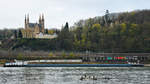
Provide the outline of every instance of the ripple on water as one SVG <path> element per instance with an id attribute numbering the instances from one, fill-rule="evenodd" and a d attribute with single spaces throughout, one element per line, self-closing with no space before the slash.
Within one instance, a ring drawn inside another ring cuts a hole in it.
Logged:
<path id="1" fill-rule="evenodd" d="M 0 67 L 0 80 L 1 84 L 114 84 L 149 84 L 150 82 L 150 68 L 148 67 L 89 67 L 67 67 L 33 67 L 27 68 L 29 67 L 15 68 L 8 68 Z M 84 76 L 85 74 L 88 76 L 94 76 L 98 79 L 96 80 L 87 79 L 85 80 L 80 81 L 81 76 Z M 106 78 L 111 78 L 109 79 L 104 79 Z"/>

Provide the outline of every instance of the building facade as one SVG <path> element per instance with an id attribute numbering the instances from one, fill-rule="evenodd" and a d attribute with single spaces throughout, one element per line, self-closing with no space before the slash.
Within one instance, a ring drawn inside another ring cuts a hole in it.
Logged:
<path id="1" fill-rule="evenodd" d="M 25 30 L 24 28 L 22 31 L 23 38 L 36 38 L 37 35 L 41 33 L 44 34 L 45 30 L 44 21 L 44 15 L 40 16 L 39 19 L 38 23 L 30 23 L 29 20 L 29 15 L 26 17 L 25 15 L 25 24 L 24 22 L 25 26 Z"/>

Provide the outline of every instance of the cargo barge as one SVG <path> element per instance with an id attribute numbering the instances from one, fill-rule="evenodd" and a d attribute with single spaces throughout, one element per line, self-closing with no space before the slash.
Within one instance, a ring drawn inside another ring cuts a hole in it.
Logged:
<path id="1" fill-rule="evenodd" d="M 18 64 L 10 63 L 6 63 L 5 62 L 4 67 L 144 67 L 144 64 Z"/>
<path id="2" fill-rule="evenodd" d="M 87 57 L 79 59 L 59 59 L 43 60 L 25 60 L 27 61 L 19 60 L 14 60 L 14 62 L 6 63 L 5 62 L 4 67 L 142 67 L 144 66 L 144 62 L 143 64 L 142 60 L 138 59 L 137 56 L 133 56 L 133 57 L 134 58 L 121 56 L 115 57 L 106 56 L 108 57 L 100 56 L 102 57 L 96 57 L 92 56 L 94 57 Z"/>

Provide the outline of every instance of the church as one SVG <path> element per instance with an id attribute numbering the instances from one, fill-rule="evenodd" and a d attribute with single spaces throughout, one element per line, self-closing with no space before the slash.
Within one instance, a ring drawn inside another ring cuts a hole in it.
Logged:
<path id="1" fill-rule="evenodd" d="M 25 15 L 25 24 L 24 22 L 25 26 L 25 29 L 23 30 L 22 31 L 23 38 L 36 38 L 36 36 L 40 34 L 44 34 L 45 33 L 44 22 L 44 15 L 41 16 L 40 14 L 38 23 L 30 23 L 29 20 L 29 15 L 26 17 Z"/>

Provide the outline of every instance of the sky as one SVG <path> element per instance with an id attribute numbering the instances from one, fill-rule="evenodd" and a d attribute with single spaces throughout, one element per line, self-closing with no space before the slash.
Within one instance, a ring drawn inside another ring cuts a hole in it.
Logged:
<path id="1" fill-rule="evenodd" d="M 67 22 L 69 22 L 70 27 L 71 26 L 76 22 L 82 19 L 86 19 L 91 18 L 97 16 L 101 16 L 105 14 L 105 10 L 109 9 L 110 13 L 123 12 L 131 11 L 135 10 L 150 9 L 150 0 L 0 0 L 0 29 L 7 28 L 23 28 L 24 26 L 24 19 L 26 14 L 29 14 L 30 18 L 30 22 L 34 23 L 38 22 L 39 16 L 40 14 L 44 14 L 45 20 L 45 24 L 46 28 L 50 29 L 51 28 L 59 28 L 59 29 Z"/>

